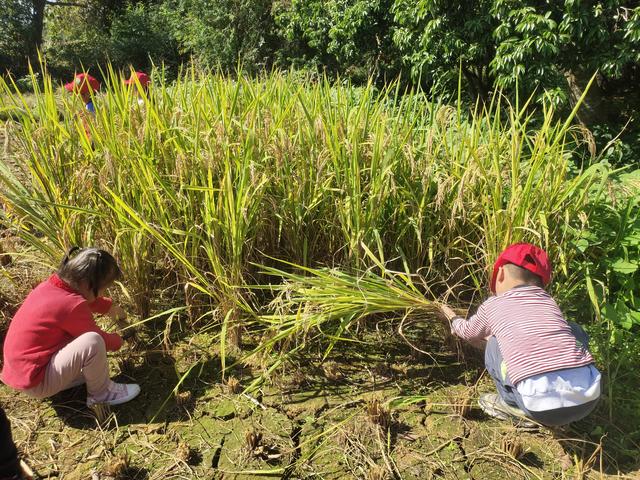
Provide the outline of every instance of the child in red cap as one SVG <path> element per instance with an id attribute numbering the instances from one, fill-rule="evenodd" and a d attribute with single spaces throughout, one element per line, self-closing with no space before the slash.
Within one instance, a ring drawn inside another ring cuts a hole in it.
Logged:
<path id="1" fill-rule="evenodd" d="M 518 419 L 521 425 L 531 425 L 530 419 L 547 426 L 563 425 L 583 418 L 593 410 L 600 396 L 601 373 L 594 367 L 594 361 L 587 348 L 588 336 L 580 326 L 572 322 L 567 322 L 555 301 L 544 289 L 551 279 L 551 266 L 545 251 L 531 244 L 520 243 L 509 246 L 498 258 L 493 269 L 490 288 L 495 295 L 484 302 L 473 316 L 466 321 L 446 306 L 442 306 L 442 311 L 450 322 L 452 333 L 476 345 L 485 343 L 485 365 L 496 386 L 498 394 L 484 394 L 479 400 L 480 407 L 489 415 L 502 419 Z"/>
<path id="2" fill-rule="evenodd" d="M 124 84 L 128 86 L 135 85 L 136 79 L 140 84 L 144 93 L 146 93 L 149 85 L 151 81 L 149 76 L 145 73 L 140 71 L 133 71 L 129 79 L 124 81 Z M 138 104 L 143 107 L 144 104 L 144 99 L 138 94 Z"/>
<path id="3" fill-rule="evenodd" d="M 95 109 L 91 95 L 91 93 L 99 91 L 100 87 L 100 82 L 89 74 L 82 73 L 80 74 L 76 74 L 73 81 L 64 85 L 64 88 L 68 91 L 78 94 L 82 99 L 85 105 L 87 111 L 93 115 L 95 115 Z"/>

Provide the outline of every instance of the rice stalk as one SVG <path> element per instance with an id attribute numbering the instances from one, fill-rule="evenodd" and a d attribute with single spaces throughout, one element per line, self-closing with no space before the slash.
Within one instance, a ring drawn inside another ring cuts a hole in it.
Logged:
<path id="1" fill-rule="evenodd" d="M 54 266 L 68 246 L 98 244 L 115 252 L 126 273 L 125 287 L 142 319 L 155 318 L 153 298 L 161 290 L 173 292 L 168 308 L 180 308 L 180 315 L 164 319 L 198 328 L 217 328 L 222 353 L 241 344 L 244 329 L 260 328 L 268 333 L 258 352 L 268 358 L 275 350 L 284 355 L 317 341 L 325 342 L 325 356 L 341 340 L 355 341 L 354 327 L 369 317 L 387 314 L 432 317 L 438 309 L 431 299 L 447 296 L 479 299 L 498 251 L 514 241 L 532 241 L 547 249 L 558 272 L 558 289 L 569 288 L 581 279 L 568 275 L 567 266 L 576 252 L 572 242 L 596 213 L 610 174 L 600 163 L 582 171 L 572 169 L 573 132 L 569 119 L 560 119 L 550 106 L 533 117 L 528 108 L 510 105 L 497 91 L 490 104 L 467 113 L 458 105 L 431 104 L 419 93 L 402 91 L 397 83 L 380 90 L 371 84 L 362 86 L 310 80 L 291 73 L 277 71 L 254 78 L 188 70 L 172 84 L 163 79 L 152 86 L 139 107 L 135 89 L 124 86 L 118 73 L 107 67 L 103 91 L 96 95 L 97 116 L 87 120 L 76 97 L 60 90 L 44 70 L 41 89 L 34 75 L 33 107 L 10 79 L 0 78 L 0 109 L 20 109 L 19 120 L 8 124 L 15 163 L 0 160 L 0 217 L 24 243 Z"/>
<path id="2" fill-rule="evenodd" d="M 295 273 L 272 267 L 262 266 L 262 272 L 277 277 L 283 282 L 267 287 L 278 293 L 268 308 L 272 313 L 261 315 L 259 321 L 270 334 L 255 352 L 271 352 L 284 342 L 302 347 L 308 341 L 315 342 L 322 338 L 328 341 L 323 358 L 328 356 L 338 340 L 346 340 L 350 330 L 360 320 L 377 314 L 410 312 L 435 315 L 439 310 L 437 303 L 426 298 L 416 287 L 410 275 L 384 270 L 382 276 L 366 271 L 359 274 L 351 274 L 335 269 L 314 269 L 281 262 L 298 269 L 301 273 Z"/>

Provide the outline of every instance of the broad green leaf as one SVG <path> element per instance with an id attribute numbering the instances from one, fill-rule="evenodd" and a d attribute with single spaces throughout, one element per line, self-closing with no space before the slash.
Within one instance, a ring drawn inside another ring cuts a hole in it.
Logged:
<path id="1" fill-rule="evenodd" d="M 589 246 L 589 241 L 584 238 L 580 238 L 576 243 L 576 247 L 579 251 L 584 252 Z"/>
<path id="2" fill-rule="evenodd" d="M 639 268 L 638 262 L 631 262 L 621 259 L 619 259 L 612 264 L 613 271 L 627 275 L 633 274 Z"/>

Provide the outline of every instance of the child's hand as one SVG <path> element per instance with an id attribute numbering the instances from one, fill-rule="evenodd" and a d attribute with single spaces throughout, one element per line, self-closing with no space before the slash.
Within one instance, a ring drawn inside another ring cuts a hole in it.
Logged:
<path id="1" fill-rule="evenodd" d="M 118 305 L 114 303 L 106 314 L 117 324 L 120 325 L 122 321 L 126 320 L 127 316 L 126 312 Z"/>
<path id="2" fill-rule="evenodd" d="M 446 318 L 449 322 L 453 318 L 458 316 L 450 307 L 445 304 L 440 304 L 439 307 L 441 311 Z"/>
<path id="3" fill-rule="evenodd" d="M 121 335 L 122 339 L 126 341 L 135 340 L 136 336 L 135 330 L 129 327 L 128 323 L 126 321 L 127 315 L 123 308 L 118 305 L 114 303 L 111 307 L 108 313 L 107 313 L 117 326 L 124 331 Z"/>
<path id="4" fill-rule="evenodd" d="M 438 317 L 443 327 L 443 334 L 446 342 L 450 343 L 453 342 L 455 343 L 454 336 L 452 330 L 451 319 L 456 316 L 455 312 L 449 307 L 445 304 L 438 304 L 438 307 L 442 315 Z"/>

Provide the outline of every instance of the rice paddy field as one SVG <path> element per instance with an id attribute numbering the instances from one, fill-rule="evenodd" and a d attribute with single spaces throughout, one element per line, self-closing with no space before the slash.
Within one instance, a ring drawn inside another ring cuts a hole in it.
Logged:
<path id="1" fill-rule="evenodd" d="M 18 447 L 38 478 L 87 479 L 357 478 L 361 479 L 640 478 L 637 377 L 609 348 L 614 331 L 632 343 L 606 314 L 607 276 L 598 274 L 608 251 L 596 232 L 606 230 L 621 246 L 627 238 L 623 225 L 637 223 L 638 175 L 582 156 L 590 132 L 572 122 L 576 110 L 561 118 L 553 109 L 510 103 L 496 94 L 492 103 L 474 108 L 433 102 L 421 93 L 313 79 L 296 72 L 274 72 L 256 78 L 230 77 L 191 70 L 172 83 L 157 75 L 148 94 L 125 85 L 113 71 L 95 98 L 97 114 L 93 119 L 45 73 L 32 94 L 22 95 L 9 81 L 0 81 L 1 219 L 0 333 L 30 289 L 50 274 L 70 245 L 97 246 L 112 251 L 126 275 L 110 294 L 129 311 L 129 325 L 112 325 L 100 318 L 105 329 L 135 333 L 122 350 L 110 356 L 112 376 L 141 384 L 142 395 L 99 419 L 86 408 L 84 386 L 36 402 L 1 385 L 0 401 L 10 417 Z M 524 429 L 486 417 L 477 406 L 477 395 L 493 390 L 480 353 L 449 338 L 442 325 L 436 304 L 447 301 L 465 315 L 487 298 L 488 273 L 497 253 L 514 241 L 533 241 L 549 251 L 556 272 L 551 291 L 569 317 L 587 325 L 605 382 L 603 401 L 590 417 L 564 429 Z M 638 344 L 625 343 L 627 363 L 638 359 Z"/>

